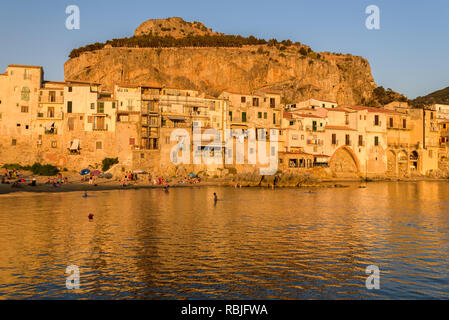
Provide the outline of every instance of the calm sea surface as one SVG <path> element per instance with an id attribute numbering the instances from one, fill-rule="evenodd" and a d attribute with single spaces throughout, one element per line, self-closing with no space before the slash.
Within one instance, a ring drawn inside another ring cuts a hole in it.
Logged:
<path id="1" fill-rule="evenodd" d="M 363 190 L 354 185 L 346 189 L 321 189 L 311 193 L 295 189 L 270 190 L 266 189 L 202 188 L 171 189 L 168 195 L 162 190 L 121 190 L 92 193 L 87 199 L 80 193 L 0 195 L 0 299 L 214 299 L 396 299 L 449 298 L 449 182 L 419 182 L 415 183 L 373 183 Z M 365 267 L 376 264 L 380 269 L 380 290 L 367 291 Z M 70 265 L 78 265 L 80 270 L 80 289 L 74 292 L 66 289 L 66 268 Z M 220 200 L 214 207 L 213 192 L 218 192 Z M 94 220 L 89 222 L 88 213 L 95 214 Z"/>

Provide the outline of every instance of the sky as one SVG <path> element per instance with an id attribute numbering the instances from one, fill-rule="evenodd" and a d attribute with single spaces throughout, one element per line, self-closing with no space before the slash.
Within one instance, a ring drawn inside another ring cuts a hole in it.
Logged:
<path id="1" fill-rule="evenodd" d="M 200 21 L 215 31 L 230 34 L 253 35 L 260 38 L 298 41 L 310 46 L 314 50 L 347 53 L 368 58 L 376 84 L 403 93 L 412 99 L 449 86 L 449 0 L 367 0 L 314 0 L 256 0 L 162 0 L 128 0 L 124 1 L 108 0 L 25 0 L 21 1 L 2 1 L 0 8 L 0 73 L 5 71 L 8 64 L 27 64 L 44 66 L 45 80 L 62 81 L 64 77 L 63 67 L 71 50 L 90 43 L 103 42 L 110 39 L 131 36 L 140 23 L 148 19 L 178 16 L 188 21 Z M 80 30 L 70 30 L 66 29 L 66 8 L 70 5 L 77 5 L 80 10 Z M 370 4 L 378 6 L 380 14 L 380 30 L 368 30 L 364 24 L 368 16 L 365 11 Z"/>

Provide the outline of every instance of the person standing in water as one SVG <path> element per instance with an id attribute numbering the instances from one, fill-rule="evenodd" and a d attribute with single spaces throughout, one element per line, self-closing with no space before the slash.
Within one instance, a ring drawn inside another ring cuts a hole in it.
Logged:
<path id="1" fill-rule="evenodd" d="M 216 204 L 218 200 L 218 197 L 216 193 L 214 193 L 214 203 Z"/>

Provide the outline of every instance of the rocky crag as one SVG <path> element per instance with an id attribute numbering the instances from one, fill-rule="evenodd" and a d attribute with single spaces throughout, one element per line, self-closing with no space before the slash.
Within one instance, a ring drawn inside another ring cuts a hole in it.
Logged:
<path id="1" fill-rule="evenodd" d="M 319 99 L 333 100 L 341 104 L 355 104 L 368 103 L 373 97 L 373 91 L 376 87 L 368 61 L 362 57 L 324 52 L 318 53 L 303 44 L 287 41 L 279 42 L 271 40 L 263 44 L 228 47 L 131 47 L 104 45 L 100 44 L 96 50 L 86 50 L 65 63 L 65 79 L 101 82 L 106 89 L 111 89 L 115 83 L 152 84 L 198 90 L 210 95 L 216 95 L 225 90 L 237 92 L 250 92 L 261 88 L 281 90 L 283 97 L 283 103 L 292 103 L 313 97 Z M 186 22 L 180 18 L 170 18 L 162 20 L 150 20 L 141 24 L 135 32 L 135 36 L 154 35 L 164 37 L 182 38 L 196 36 L 216 36 L 222 34 L 214 32 L 198 22 Z"/>

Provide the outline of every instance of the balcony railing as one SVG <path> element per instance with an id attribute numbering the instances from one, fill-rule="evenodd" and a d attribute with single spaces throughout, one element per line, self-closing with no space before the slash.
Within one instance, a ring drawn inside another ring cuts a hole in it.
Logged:
<path id="1" fill-rule="evenodd" d="M 41 112 L 43 113 L 37 113 L 37 118 L 40 120 L 63 120 L 63 113 L 61 112 L 49 113 L 45 113 Z"/>
<path id="2" fill-rule="evenodd" d="M 61 104 L 64 103 L 64 97 L 59 95 L 53 97 L 49 96 L 39 96 L 39 103 L 57 103 Z"/>
<path id="3" fill-rule="evenodd" d="M 49 130 L 47 129 L 45 130 L 45 134 L 48 135 L 57 135 L 57 128 L 54 128 Z"/>

